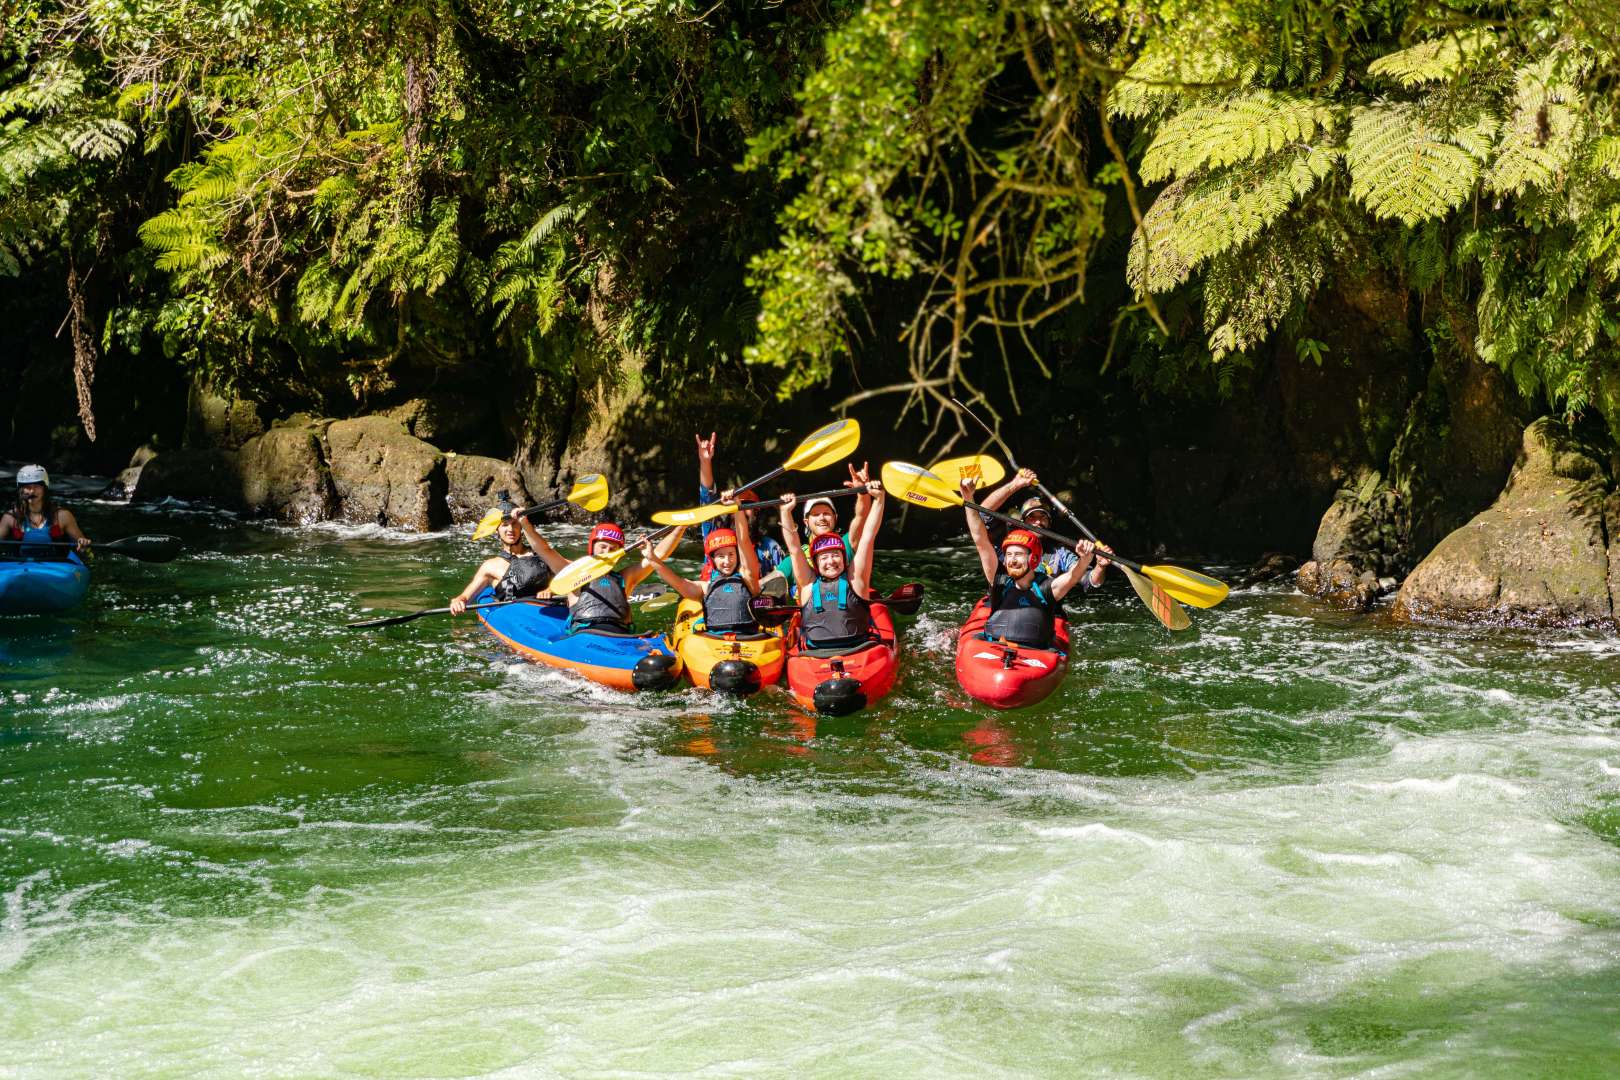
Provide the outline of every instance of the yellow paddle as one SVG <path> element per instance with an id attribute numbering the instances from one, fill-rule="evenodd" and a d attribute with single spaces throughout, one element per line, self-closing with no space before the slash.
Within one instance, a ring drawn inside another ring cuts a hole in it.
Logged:
<path id="1" fill-rule="evenodd" d="M 594 514 L 605 507 L 609 499 L 609 488 L 605 478 L 598 474 L 592 474 L 576 479 L 568 495 L 564 498 L 549 500 L 526 510 L 521 516 L 531 520 L 550 510 L 571 503 Z M 479 540 L 495 532 L 505 516 L 499 509 L 491 509 L 482 518 L 472 534 L 472 540 Z"/>
<path id="2" fill-rule="evenodd" d="M 1060 534 L 1032 526 L 1011 515 L 987 509 L 964 499 L 938 476 L 918 466 L 902 462 L 888 462 L 882 468 L 882 479 L 885 489 L 898 498 L 932 509 L 942 509 L 963 506 L 1005 521 L 1071 547 L 1078 542 Z M 1196 572 L 1173 566 L 1144 566 L 1116 554 L 1106 554 L 1109 560 L 1134 570 L 1160 585 L 1175 599 L 1202 608 L 1213 607 L 1227 597 L 1230 588 L 1218 580 Z"/>
<path id="3" fill-rule="evenodd" d="M 785 500 L 778 498 L 739 504 L 727 503 L 711 503 L 703 506 L 677 511 L 660 511 L 651 515 L 651 521 L 661 525 L 691 526 L 732 514 L 740 510 L 757 509 L 778 506 Z M 798 495 L 797 502 L 802 506 L 812 499 L 848 497 L 862 493 L 861 489 L 841 488 Z"/>
<path id="4" fill-rule="evenodd" d="M 961 457 L 945 459 L 928 466 L 928 471 L 932 472 L 948 485 L 959 487 L 963 476 L 971 475 L 977 486 L 984 488 L 1001 483 L 1007 472 L 998 460 L 988 455 L 969 455 Z"/>
<path id="5" fill-rule="evenodd" d="M 1147 579 L 1130 567 L 1122 563 L 1121 567 L 1133 589 L 1150 612 L 1168 629 L 1179 631 L 1190 628 L 1191 621 L 1184 608 L 1159 585 Z M 1043 484 L 1037 482 L 1035 486 L 1042 496 L 1056 509 L 1074 523 L 1086 537 L 1095 543 L 1100 541 L 1069 507 Z M 952 404 L 982 428 L 1007 456 L 1009 464 L 1016 470 L 1018 466 L 1010 448 L 1001 436 L 959 400 L 952 398 Z"/>
<path id="6" fill-rule="evenodd" d="M 656 542 L 679 526 L 668 526 L 628 543 L 622 548 L 603 556 L 587 554 L 569 563 L 552 577 L 549 588 L 554 595 L 563 596 L 574 592 L 593 581 L 615 570 L 619 563 L 633 548 L 637 548 L 645 540 Z"/>

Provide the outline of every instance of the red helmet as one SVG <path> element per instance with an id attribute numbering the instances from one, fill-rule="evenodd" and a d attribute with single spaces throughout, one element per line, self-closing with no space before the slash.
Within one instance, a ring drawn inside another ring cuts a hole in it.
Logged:
<path id="1" fill-rule="evenodd" d="M 620 547 L 624 546 L 624 534 L 622 528 L 611 522 L 602 522 L 594 526 L 589 535 L 588 548 L 593 547 L 597 541 L 601 540 L 610 542 Z"/>
<path id="2" fill-rule="evenodd" d="M 826 551 L 835 550 L 842 554 L 844 550 L 844 542 L 838 535 L 829 533 L 818 537 L 811 543 L 810 554 L 812 560 L 821 553 Z"/>
<path id="3" fill-rule="evenodd" d="M 1030 564 L 1038 564 L 1042 554 L 1042 544 L 1040 538 L 1034 533 L 1025 529 L 1011 529 L 1002 542 L 1001 547 L 1003 551 L 1010 546 L 1020 546 L 1030 550 Z"/>
<path id="4" fill-rule="evenodd" d="M 710 532 L 704 541 L 704 550 L 706 555 L 711 555 L 724 547 L 736 547 L 739 543 L 734 530 L 727 528 L 716 528 Z"/>

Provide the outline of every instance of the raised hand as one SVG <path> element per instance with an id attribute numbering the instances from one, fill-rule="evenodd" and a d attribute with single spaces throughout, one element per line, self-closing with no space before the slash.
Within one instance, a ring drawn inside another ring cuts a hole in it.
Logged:
<path id="1" fill-rule="evenodd" d="M 870 486 L 869 462 L 863 462 L 860 468 L 856 469 L 853 463 L 848 463 L 847 467 L 851 478 L 844 482 L 843 487 L 854 489 Z"/>
<path id="2" fill-rule="evenodd" d="M 1012 483 L 1015 490 L 1030 486 L 1039 482 L 1036 474 L 1033 470 L 1026 468 L 1020 468 L 1014 477 Z"/>
<path id="3" fill-rule="evenodd" d="M 712 464 L 716 449 L 717 438 L 716 433 L 712 432 L 706 441 L 700 434 L 696 434 L 697 453 L 700 464 Z"/>

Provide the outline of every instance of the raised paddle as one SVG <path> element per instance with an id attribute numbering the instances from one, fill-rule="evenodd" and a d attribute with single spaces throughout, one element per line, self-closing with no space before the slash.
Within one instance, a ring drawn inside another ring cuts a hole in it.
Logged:
<path id="1" fill-rule="evenodd" d="M 549 587 L 554 594 L 564 595 L 574 592 L 593 581 L 613 571 L 625 556 L 644 541 L 656 542 L 675 529 L 682 526 L 668 526 L 636 539 L 606 556 L 585 555 L 569 563 L 554 575 Z"/>
<path id="2" fill-rule="evenodd" d="M 986 487 L 1000 483 L 1006 475 L 1006 470 L 998 460 L 988 455 L 970 455 L 944 460 L 931 464 L 928 469 L 947 483 L 959 486 L 963 477 L 971 475 L 979 487 Z"/>
<path id="3" fill-rule="evenodd" d="M 452 613 L 450 607 L 437 607 L 393 616 L 383 617 L 346 623 L 346 627 L 351 629 L 372 628 L 402 624 L 427 616 Z M 630 603 L 643 604 L 643 611 L 652 611 L 669 606 L 679 599 L 679 595 L 668 589 L 655 592 L 641 592 L 629 596 Z M 523 603 L 547 605 L 555 605 L 565 602 L 562 596 L 548 597 L 526 597 L 466 605 L 464 611 L 477 611 Z"/>
<path id="4" fill-rule="evenodd" d="M 918 466 L 902 462 L 888 462 L 883 466 L 882 477 L 885 489 L 898 498 L 933 509 L 965 507 L 1018 526 L 1067 546 L 1075 546 L 1078 541 L 1054 532 L 1033 526 L 1011 515 L 988 509 L 965 499 L 937 476 Z M 1230 588 L 1216 579 L 1180 567 L 1138 564 L 1122 556 L 1105 552 L 1109 560 L 1131 568 L 1159 584 L 1174 598 L 1200 608 L 1213 607 L 1226 598 Z"/>
<path id="5" fill-rule="evenodd" d="M 699 524 L 743 510 L 781 506 L 785 498 L 740 503 L 711 503 L 703 506 L 677 511 L 661 511 L 653 514 L 650 519 L 659 525 L 678 526 L 687 526 Z M 865 493 L 863 488 L 838 488 L 795 496 L 800 505 L 817 498 L 841 498 Z"/>
<path id="6" fill-rule="evenodd" d="M 549 511 L 570 503 L 577 505 L 591 513 L 599 512 L 605 507 L 609 499 L 609 488 L 605 478 L 598 473 L 576 478 L 567 496 L 546 501 L 525 510 L 520 516 L 531 520 Z M 478 540 L 494 533 L 506 516 L 500 509 L 490 509 L 479 522 L 472 535 L 472 540 Z"/>
<path id="7" fill-rule="evenodd" d="M 1158 584 L 1144 577 L 1122 561 L 1121 568 L 1138 597 L 1155 617 L 1169 629 L 1176 631 L 1188 629 L 1192 622 L 1183 607 Z M 1095 535 L 1060 498 L 1038 480 L 1035 485 L 1040 494 L 1056 509 L 1067 517 L 1092 543 L 1100 543 Z M 1006 455 L 1010 464 L 1017 470 L 1018 466 L 1010 448 L 1001 436 L 959 400 L 951 398 L 952 404 L 982 428 Z"/>
<path id="8" fill-rule="evenodd" d="M 751 481 L 732 489 L 739 492 L 752 489 L 777 478 L 789 471 L 813 471 L 842 460 L 850 455 L 859 445 L 860 429 L 857 421 L 846 418 L 829 424 L 814 432 L 802 442 L 782 465 Z"/>
<path id="9" fill-rule="evenodd" d="M 158 534 L 143 534 L 123 538 L 105 543 L 94 544 L 91 550 L 95 553 L 114 554 L 141 561 L 158 563 L 170 561 L 179 555 L 183 549 L 182 540 L 173 536 Z M 76 548 L 76 542 L 47 542 L 7 540 L 0 542 L 0 547 L 31 547 Z"/>

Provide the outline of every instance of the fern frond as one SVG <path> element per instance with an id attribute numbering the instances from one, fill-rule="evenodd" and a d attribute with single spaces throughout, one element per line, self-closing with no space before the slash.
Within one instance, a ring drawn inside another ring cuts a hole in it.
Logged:
<path id="1" fill-rule="evenodd" d="M 1409 226 L 1442 215 L 1461 204 L 1473 188 L 1480 171 L 1480 159 L 1444 137 L 1415 105 L 1388 105 L 1355 109 L 1344 156 L 1352 176 L 1351 194 L 1379 218 L 1397 218 Z M 1468 128 L 1470 143 L 1479 143 L 1478 128 Z"/>
<path id="2" fill-rule="evenodd" d="M 105 117 L 84 119 L 67 128 L 61 136 L 63 142 L 74 155 L 85 160 L 108 160 L 117 156 L 134 141 L 136 132 L 129 125 L 119 120 Z"/>
<path id="3" fill-rule="evenodd" d="M 1212 356 L 1216 360 L 1247 351 L 1265 340 L 1291 311 L 1306 301 L 1318 290 L 1326 274 L 1326 252 L 1320 238 L 1304 230 L 1284 227 L 1272 229 L 1251 246 L 1222 254 L 1212 262 L 1204 279 L 1205 325 Z"/>
<path id="4" fill-rule="evenodd" d="M 1184 282 L 1204 261 L 1247 244 L 1314 188 L 1334 167 L 1342 153 L 1335 145 L 1288 150 L 1259 162 L 1244 164 L 1194 181 L 1178 180 L 1162 191 L 1144 216 L 1142 227 L 1133 239 L 1127 262 L 1127 279 L 1137 292 L 1163 292 Z"/>
<path id="5" fill-rule="evenodd" d="M 1331 132 L 1337 120 L 1334 111 L 1316 100 L 1261 90 L 1234 96 L 1216 104 L 1196 106 L 1180 111 L 1162 125 L 1143 158 L 1140 170 L 1144 180 L 1151 183 L 1187 175 L 1205 167 L 1220 167 L 1263 157 L 1293 143 L 1310 143 L 1322 132 Z"/>
<path id="6" fill-rule="evenodd" d="M 1452 79 L 1467 63 L 1483 54 L 1494 42 L 1494 36 L 1489 30 L 1472 30 L 1452 34 L 1385 55 L 1368 65 L 1369 74 L 1391 78 L 1406 87 Z"/>

